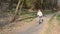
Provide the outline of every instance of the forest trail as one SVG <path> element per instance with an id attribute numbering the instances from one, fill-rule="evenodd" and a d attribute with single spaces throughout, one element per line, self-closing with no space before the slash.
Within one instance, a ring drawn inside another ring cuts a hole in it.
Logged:
<path id="1" fill-rule="evenodd" d="M 54 15 L 53 13 L 52 15 L 50 14 L 50 15 L 47 15 L 43 17 L 44 18 L 44 22 L 40 24 L 38 23 L 38 19 L 36 18 L 34 20 L 29 23 L 26 24 L 26 23 L 23 26 L 20 27 L 20 23 L 17 23 L 18 24 L 12 25 L 12 26 L 16 26 L 16 27 L 8 28 L 8 29 L 3 30 L 3 32 L 2 32 L 3 34 L 40 34 L 40 33 L 43 34 L 43 32 L 47 30 L 48 27 L 48 23 L 50 19 Z M 17 25 L 17 26 L 16 25 Z"/>

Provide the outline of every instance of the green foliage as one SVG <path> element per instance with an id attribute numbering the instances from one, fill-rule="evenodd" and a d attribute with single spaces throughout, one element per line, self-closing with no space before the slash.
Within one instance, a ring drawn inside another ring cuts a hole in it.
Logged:
<path id="1" fill-rule="evenodd" d="M 37 17 L 35 14 L 37 13 L 29 13 L 31 14 L 27 14 L 23 15 L 27 18 L 23 18 L 19 20 L 22 21 L 29 19 L 33 19 Z"/>
<path id="2" fill-rule="evenodd" d="M 43 11 L 42 11 L 44 15 L 49 14 L 53 13 L 52 12 L 52 10 L 45 10 Z"/>
<path id="3" fill-rule="evenodd" d="M 31 6 L 31 0 L 26 0 L 26 2 L 27 6 Z"/>
<path id="4" fill-rule="evenodd" d="M 26 16 L 24 17 L 19 21 L 22 21 L 28 19 L 33 19 L 37 17 L 36 13 L 38 12 L 30 12 L 26 10 L 22 10 L 22 14 L 21 12 L 20 16 L 24 15 L 22 16 Z M 26 18 L 25 19 L 25 17 L 26 17 Z"/>

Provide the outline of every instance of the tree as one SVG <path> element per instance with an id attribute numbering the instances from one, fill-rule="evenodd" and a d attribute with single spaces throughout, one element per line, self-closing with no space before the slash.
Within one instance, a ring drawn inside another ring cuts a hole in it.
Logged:
<path id="1" fill-rule="evenodd" d="M 14 17 L 13 17 L 11 22 L 14 22 L 16 20 L 17 16 L 17 14 L 19 13 L 18 10 L 20 5 L 20 9 L 21 10 L 23 3 L 24 0 L 23 1 L 19 0 L 18 4 L 17 4 Z M 20 4 L 21 2 L 22 2 L 21 7 Z"/>
<path id="2" fill-rule="evenodd" d="M 1 0 L 0 1 L 0 9 L 1 7 Z"/>

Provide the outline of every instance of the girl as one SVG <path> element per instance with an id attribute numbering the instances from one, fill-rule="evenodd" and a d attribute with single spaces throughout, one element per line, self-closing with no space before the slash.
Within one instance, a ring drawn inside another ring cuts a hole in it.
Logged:
<path id="1" fill-rule="evenodd" d="M 41 11 L 42 10 L 38 10 L 37 15 L 39 20 L 39 24 L 43 22 L 43 15 Z"/>

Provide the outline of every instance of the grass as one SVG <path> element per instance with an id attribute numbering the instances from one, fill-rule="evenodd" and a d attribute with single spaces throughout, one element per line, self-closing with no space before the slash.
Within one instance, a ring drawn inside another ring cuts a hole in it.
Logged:
<path id="1" fill-rule="evenodd" d="M 52 12 L 52 10 L 44 10 L 43 13 L 44 15 L 49 14 L 53 13 Z"/>
<path id="2" fill-rule="evenodd" d="M 18 21 L 22 21 L 26 20 L 31 19 L 31 20 L 37 17 L 36 14 L 37 13 L 28 13 L 30 14 L 25 14 L 26 18 L 22 18 L 22 19 Z"/>
<path id="3" fill-rule="evenodd" d="M 60 26 L 60 14 L 59 16 L 58 14 L 57 19 L 59 23 L 58 23 Z"/>
<path id="4" fill-rule="evenodd" d="M 20 13 L 21 17 L 23 15 L 27 18 L 23 18 L 20 20 L 18 21 L 25 21 L 23 20 L 33 19 L 37 17 L 36 13 L 38 12 L 30 12 L 26 10 L 22 10 L 21 15 Z"/>

